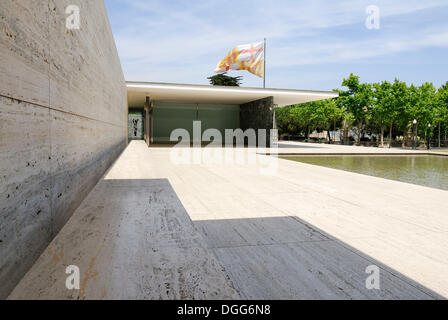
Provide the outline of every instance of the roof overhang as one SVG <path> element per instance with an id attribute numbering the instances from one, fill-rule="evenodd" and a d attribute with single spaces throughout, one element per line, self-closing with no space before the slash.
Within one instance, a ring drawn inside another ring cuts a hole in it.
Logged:
<path id="1" fill-rule="evenodd" d="M 127 82 L 127 86 L 128 106 L 135 107 L 143 106 L 146 100 L 146 96 L 149 96 L 152 101 L 162 101 L 192 103 L 240 104 L 242 104 L 272 96 L 274 99 L 274 103 L 280 107 L 290 105 L 338 97 L 338 93 L 329 91 L 292 90 L 288 89 L 274 89 L 235 87 L 183 84 L 146 82 Z"/>

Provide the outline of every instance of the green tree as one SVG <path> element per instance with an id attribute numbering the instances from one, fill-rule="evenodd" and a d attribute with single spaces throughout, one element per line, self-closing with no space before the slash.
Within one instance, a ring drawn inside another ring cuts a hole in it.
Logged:
<path id="1" fill-rule="evenodd" d="M 227 76 L 226 73 L 222 73 L 224 74 L 219 74 L 206 78 L 209 79 L 211 85 L 216 86 L 239 86 L 241 85 L 242 77 L 240 76 L 235 77 Z"/>
<path id="2" fill-rule="evenodd" d="M 327 99 L 329 100 L 319 101 L 314 103 L 315 108 L 313 117 L 315 129 L 319 131 L 327 131 L 327 138 L 330 143 L 331 141 L 330 131 L 336 132 L 336 124 L 341 120 L 342 116 L 342 111 L 339 107 L 334 99 Z"/>
<path id="3" fill-rule="evenodd" d="M 357 142 L 359 145 L 361 138 L 362 132 L 364 124 L 368 121 L 373 102 L 373 92 L 371 84 L 364 83 L 360 83 L 359 77 L 352 74 L 350 74 L 349 78 L 343 79 L 342 86 L 347 87 L 347 91 L 342 91 L 340 99 L 345 106 L 348 112 L 352 114 L 356 120 L 357 134 Z"/>
<path id="4" fill-rule="evenodd" d="M 396 77 L 394 81 L 391 88 L 392 92 L 392 99 L 390 113 L 390 124 L 389 131 L 389 137 L 392 142 L 393 127 L 394 123 L 399 123 L 402 119 L 406 117 L 406 112 L 409 101 L 409 89 L 406 83 L 398 80 Z M 409 121 L 408 119 L 405 121 Z"/>
<path id="5" fill-rule="evenodd" d="M 435 116 L 434 120 L 437 122 L 438 140 L 438 146 L 441 147 L 441 134 L 444 127 L 445 139 L 446 141 L 446 136 L 448 125 L 448 82 L 447 82 L 439 88 L 436 95 L 435 104 Z"/>
<path id="6" fill-rule="evenodd" d="M 381 146 L 384 147 L 384 134 L 386 126 L 390 123 L 392 116 L 392 112 L 394 105 L 393 97 L 392 92 L 392 85 L 386 81 L 381 82 L 373 84 L 374 92 L 374 99 L 375 97 L 374 107 L 372 110 L 372 118 L 375 124 L 379 126 L 381 133 Z"/>
<path id="7" fill-rule="evenodd" d="M 315 105 L 312 101 L 304 104 L 296 105 L 291 111 L 291 115 L 299 127 L 305 134 L 305 135 L 308 140 L 311 129 L 315 127 L 315 119 L 313 116 L 313 110 L 315 109 Z"/>
<path id="8" fill-rule="evenodd" d="M 389 141 L 393 140 L 393 129 L 396 128 L 403 133 L 403 147 L 409 141 L 413 120 L 417 120 L 416 128 L 418 136 L 424 135 L 428 138 L 432 136 L 435 126 L 439 135 L 439 145 L 441 132 L 445 132 L 445 141 L 448 130 L 448 82 L 437 90 L 432 83 L 425 83 L 420 86 L 412 85 L 408 87 L 406 83 L 395 79 L 393 83 L 385 81 L 373 84 L 360 83 L 358 76 L 351 74 L 347 79 L 343 79 L 342 85 L 346 90 L 336 90 L 339 94 L 339 98 L 323 101 L 316 101 L 288 107 L 278 115 L 279 130 L 297 133 L 305 133 L 308 138 L 311 130 L 324 131 L 336 130 L 337 125 L 344 131 L 343 141 L 347 142 L 349 129 L 356 125 L 357 131 L 357 144 L 366 131 L 372 134 L 379 134 L 381 138 L 381 143 L 384 147 L 385 129 L 389 128 Z"/>
<path id="9" fill-rule="evenodd" d="M 391 146 L 393 125 L 399 115 L 403 113 L 407 104 L 408 98 L 408 89 L 406 83 L 402 82 L 397 79 L 395 79 L 394 83 L 390 84 L 387 80 L 373 85 L 374 89 L 374 107 L 371 111 L 373 123 L 380 129 L 381 145 L 384 146 L 384 136 L 386 127 L 389 126 L 389 147 Z"/>
<path id="10" fill-rule="evenodd" d="M 427 134 L 431 134 L 431 131 L 428 132 L 428 125 L 433 125 L 434 119 L 436 114 L 434 109 L 436 105 L 436 89 L 432 83 L 426 83 L 418 87 L 411 85 L 409 89 L 409 102 L 406 109 L 401 114 L 403 120 L 402 127 L 405 136 L 412 123 L 413 119 L 417 120 L 417 134 L 421 134 L 426 137 Z"/>
<path id="11" fill-rule="evenodd" d="M 293 135 L 300 134 L 302 129 L 299 123 L 298 119 L 296 119 L 294 109 L 299 107 L 296 105 L 291 105 L 293 106 L 288 106 L 276 109 L 276 117 L 278 129 L 280 134 L 286 134 Z"/>

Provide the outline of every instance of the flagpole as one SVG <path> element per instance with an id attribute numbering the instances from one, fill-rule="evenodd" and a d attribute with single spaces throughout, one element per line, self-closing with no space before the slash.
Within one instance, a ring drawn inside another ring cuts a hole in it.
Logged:
<path id="1" fill-rule="evenodd" d="M 263 88 L 266 88 L 266 38 L 264 38 L 264 53 L 263 51 L 264 57 L 264 71 L 263 84 Z"/>

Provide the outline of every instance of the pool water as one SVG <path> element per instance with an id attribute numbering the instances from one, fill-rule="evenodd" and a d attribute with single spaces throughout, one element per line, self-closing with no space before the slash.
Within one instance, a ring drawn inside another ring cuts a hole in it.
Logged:
<path id="1" fill-rule="evenodd" d="M 318 156 L 282 156 L 281 158 L 310 164 L 348 171 L 383 178 L 446 190 L 448 190 L 448 157 L 433 155 L 406 155 L 402 156 L 362 155 L 340 155 L 330 156 L 326 155 Z"/>

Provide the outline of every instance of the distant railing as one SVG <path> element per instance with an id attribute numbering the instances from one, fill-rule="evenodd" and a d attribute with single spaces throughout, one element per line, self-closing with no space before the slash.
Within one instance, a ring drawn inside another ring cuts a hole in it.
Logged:
<path id="1" fill-rule="evenodd" d="M 307 139 L 303 136 L 281 135 L 279 141 L 294 141 L 312 143 L 329 144 L 328 139 L 321 139 L 311 138 Z M 352 138 L 350 138 L 346 141 L 331 141 L 330 144 L 345 145 L 355 145 L 369 147 L 382 147 L 381 141 L 362 141 L 358 143 Z M 422 139 L 416 139 L 415 144 L 415 148 L 423 149 L 427 149 L 427 141 Z M 402 139 L 398 140 L 394 139 L 391 143 L 391 147 L 400 148 L 398 147 L 403 147 L 403 143 Z M 438 139 L 431 139 L 431 148 L 439 148 L 439 143 Z M 448 148 L 448 139 L 441 139 L 440 144 L 440 148 Z M 407 140 L 404 145 L 405 148 L 412 148 L 412 140 Z M 387 138 L 384 141 L 384 147 L 389 147 L 390 142 Z"/>

